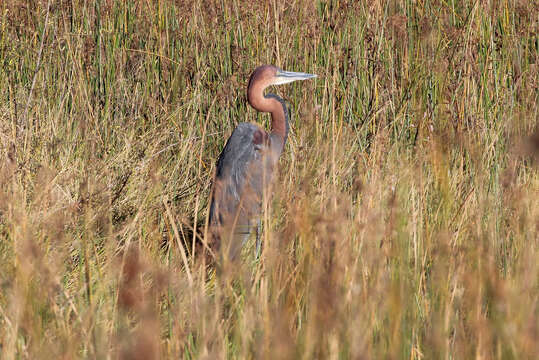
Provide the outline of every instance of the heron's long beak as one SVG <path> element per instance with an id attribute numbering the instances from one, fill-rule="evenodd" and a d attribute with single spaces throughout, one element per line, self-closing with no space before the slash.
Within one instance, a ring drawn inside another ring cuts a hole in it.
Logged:
<path id="1" fill-rule="evenodd" d="M 278 70 L 275 76 L 275 80 L 272 85 L 279 85 L 289 83 L 295 81 L 301 80 L 305 80 L 318 77 L 316 76 L 318 75 L 299 72 L 293 72 L 281 70 Z"/>

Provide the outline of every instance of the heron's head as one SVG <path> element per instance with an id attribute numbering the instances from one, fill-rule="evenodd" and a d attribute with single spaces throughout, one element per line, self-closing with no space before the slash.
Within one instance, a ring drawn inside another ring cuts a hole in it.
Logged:
<path id="1" fill-rule="evenodd" d="M 317 75 L 299 72 L 294 72 L 286 71 L 282 70 L 275 66 L 271 65 L 263 65 L 256 68 L 251 75 L 249 82 L 248 88 L 255 87 L 261 87 L 262 90 L 267 87 L 271 85 L 279 85 L 288 83 L 300 80 L 305 80 L 317 77 Z"/>

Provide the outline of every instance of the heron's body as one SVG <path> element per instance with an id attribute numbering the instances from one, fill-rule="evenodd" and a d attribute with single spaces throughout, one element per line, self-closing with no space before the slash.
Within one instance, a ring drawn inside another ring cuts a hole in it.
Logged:
<path id="1" fill-rule="evenodd" d="M 216 247 L 226 240 L 228 251 L 232 256 L 236 255 L 239 248 L 243 245 L 258 222 L 264 195 L 270 195 L 269 189 L 272 182 L 274 171 L 287 139 L 289 128 L 288 110 L 284 101 L 276 95 L 272 94 L 263 95 L 263 91 L 268 85 L 284 83 L 314 77 L 309 74 L 284 72 L 273 66 L 267 65 L 258 68 L 254 71 L 250 79 L 247 93 L 249 102 L 253 107 L 259 111 L 272 113 L 272 129 L 268 133 L 258 125 L 251 123 L 240 123 L 232 133 L 218 159 L 210 211 L 210 224 Z"/>

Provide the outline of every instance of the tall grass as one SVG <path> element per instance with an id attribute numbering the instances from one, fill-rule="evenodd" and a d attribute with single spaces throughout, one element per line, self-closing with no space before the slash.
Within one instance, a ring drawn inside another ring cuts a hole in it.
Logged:
<path id="1" fill-rule="evenodd" d="M 174 358 L 246 358 L 533 359 L 539 357 L 539 223 L 538 40 L 539 8 L 530 1 L 248 1 L 33 1 L 4 0 L 0 10 L 0 359 L 116 358 L 129 359 Z M 238 265 L 209 266 L 203 248 L 208 199 L 215 162 L 228 136 L 240 121 L 254 121 L 268 126 L 268 116 L 258 114 L 245 103 L 245 88 L 250 71 L 263 62 L 320 75 L 317 80 L 273 89 L 291 102 L 293 119 L 272 200 L 264 215 L 263 254 L 257 262 L 250 242 Z"/>

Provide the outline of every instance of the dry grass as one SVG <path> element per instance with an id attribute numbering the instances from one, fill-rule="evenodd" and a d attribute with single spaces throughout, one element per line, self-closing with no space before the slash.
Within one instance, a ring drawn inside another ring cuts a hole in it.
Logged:
<path id="1" fill-rule="evenodd" d="M 127 359 L 190 358 L 535 359 L 539 357 L 539 215 L 538 40 L 538 5 L 532 1 L 308 1 L 134 1 L 30 1 L 4 0 L 0 5 L 0 359 L 116 358 Z M 212 170 L 225 140 L 239 121 L 269 122 L 246 105 L 245 88 L 250 71 L 260 63 L 273 63 L 286 69 L 320 74 L 318 79 L 275 89 L 293 104 L 292 135 L 281 160 L 275 196 L 264 216 L 264 249 L 260 262 L 255 262 L 251 243 L 238 266 L 208 267 L 192 239 L 203 235 Z"/>

